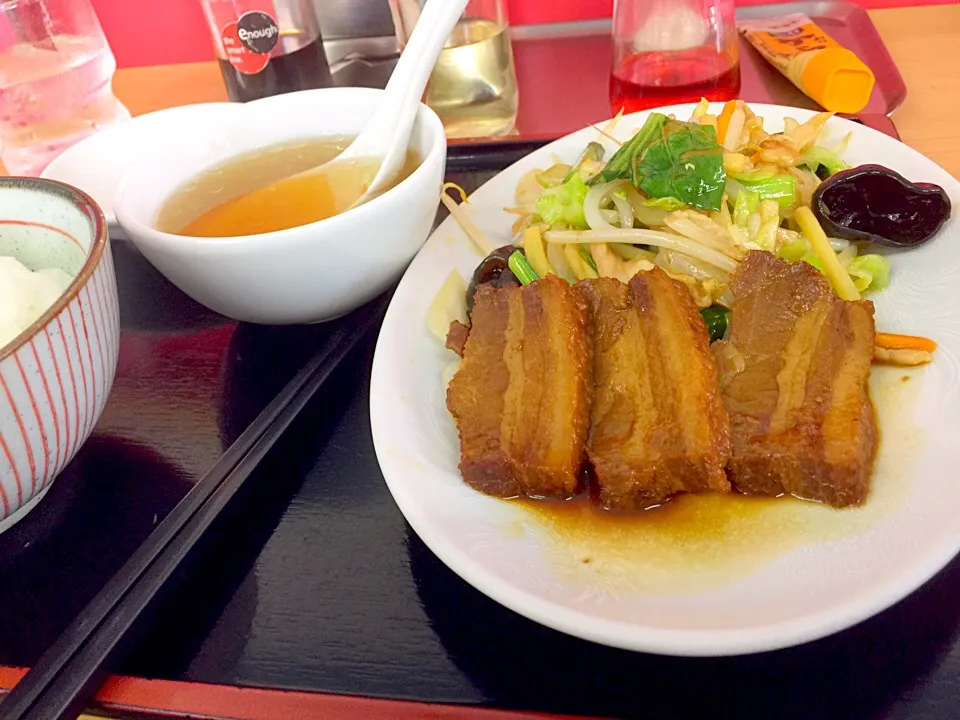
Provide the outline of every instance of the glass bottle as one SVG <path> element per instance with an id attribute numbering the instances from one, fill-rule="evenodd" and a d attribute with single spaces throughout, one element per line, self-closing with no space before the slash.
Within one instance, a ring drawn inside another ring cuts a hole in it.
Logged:
<path id="1" fill-rule="evenodd" d="M 630 112 L 658 106 L 697 101 L 702 97 L 718 101 L 736 98 L 740 88 L 737 36 L 734 15 L 734 0 L 615 0 L 613 26 L 613 64 L 610 83 L 610 99 L 613 112 Z"/>
<path id="2" fill-rule="evenodd" d="M 442 118 L 448 138 L 492 137 L 506 134 L 514 128 L 518 105 L 518 91 L 505 0 L 470 0 L 463 16 L 452 33 L 437 62 L 428 84 L 424 100 Z M 389 0 L 401 50 L 412 31 L 425 0 Z"/>
<path id="3" fill-rule="evenodd" d="M 212 33 L 218 60 L 230 99 L 243 102 L 293 91 L 332 86 L 333 82 L 324 49 L 319 26 L 311 0 L 201 0 Z"/>

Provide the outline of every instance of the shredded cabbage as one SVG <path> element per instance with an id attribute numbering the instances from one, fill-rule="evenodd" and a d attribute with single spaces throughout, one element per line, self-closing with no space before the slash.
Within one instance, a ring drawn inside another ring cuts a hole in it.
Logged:
<path id="1" fill-rule="evenodd" d="M 885 289 L 889 283 L 890 271 L 890 264 L 886 257 L 875 254 L 866 254 L 855 258 L 846 269 L 860 292 L 875 292 Z"/>

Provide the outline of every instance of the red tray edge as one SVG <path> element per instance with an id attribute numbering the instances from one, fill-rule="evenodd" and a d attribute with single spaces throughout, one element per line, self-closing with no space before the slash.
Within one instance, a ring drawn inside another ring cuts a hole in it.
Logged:
<path id="1" fill-rule="evenodd" d="M 212 720 L 288 720 L 292 718 L 335 720 L 353 720 L 359 717 L 388 717 L 396 720 L 429 719 L 436 720 L 506 720 L 510 718 L 521 718 L 525 720 L 574 720 L 573 716 L 385 699 L 288 690 L 254 688 L 119 676 L 111 676 L 95 696 L 95 705 L 116 713 L 132 713 L 171 718 L 203 717 Z M 27 673 L 27 668 L 0 666 L 0 696 L 11 690 Z"/>

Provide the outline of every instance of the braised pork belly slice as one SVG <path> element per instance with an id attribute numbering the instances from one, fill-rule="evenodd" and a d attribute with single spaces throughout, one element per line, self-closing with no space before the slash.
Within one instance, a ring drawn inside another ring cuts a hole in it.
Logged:
<path id="1" fill-rule="evenodd" d="M 479 491 L 503 497 L 521 496 L 567 498 L 579 490 L 589 420 L 592 362 L 586 302 L 572 286 L 557 277 L 549 276 L 524 287 L 479 287 L 475 298 L 470 330 L 463 348 L 463 360 L 448 389 L 447 405 L 458 426 L 461 451 L 460 471 L 465 481 Z"/>
<path id="2" fill-rule="evenodd" d="M 658 269 L 637 274 L 628 285 L 610 277 L 582 282 L 577 287 L 589 301 L 594 344 L 593 401 L 587 450 L 601 503 L 605 508 L 623 510 L 647 508 L 680 493 L 710 490 L 726 493 L 731 488 L 723 470 L 729 456 L 729 430 L 727 417 L 720 401 L 716 367 L 710 350 L 707 330 L 687 288 Z"/>
<path id="3" fill-rule="evenodd" d="M 739 491 L 750 494 L 771 495 L 789 494 L 839 507 L 861 503 L 867 497 L 878 436 L 873 405 L 869 397 L 868 384 L 874 341 L 873 304 L 865 301 L 849 302 L 836 298 L 822 274 L 805 262 L 790 264 L 766 252 L 750 252 L 730 280 L 734 299 L 728 337 L 729 351 L 738 357 L 738 367 L 721 377 L 722 398 L 731 422 L 732 456 L 729 466 L 730 480 Z"/>

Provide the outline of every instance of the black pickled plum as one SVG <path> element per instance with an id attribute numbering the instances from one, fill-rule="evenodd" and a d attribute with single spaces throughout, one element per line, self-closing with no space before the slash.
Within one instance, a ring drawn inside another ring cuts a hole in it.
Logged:
<path id="1" fill-rule="evenodd" d="M 912 183 L 898 173 L 886 167 L 870 164 L 841 171 L 831 176 L 818 187 L 813 196 L 813 210 L 828 236 L 855 241 L 868 241 L 887 246 L 909 247 L 918 245 L 932 238 L 951 214 L 951 202 L 945 191 L 937 185 L 925 183 Z"/>
<path id="2" fill-rule="evenodd" d="M 498 288 L 512 285 L 521 286 L 520 282 L 510 268 L 508 262 L 511 255 L 519 249 L 522 254 L 523 250 L 512 245 L 506 245 L 492 251 L 477 267 L 474 272 L 466 294 L 467 307 L 468 315 L 472 313 L 475 295 L 478 287 L 483 284 L 489 284 Z"/>

